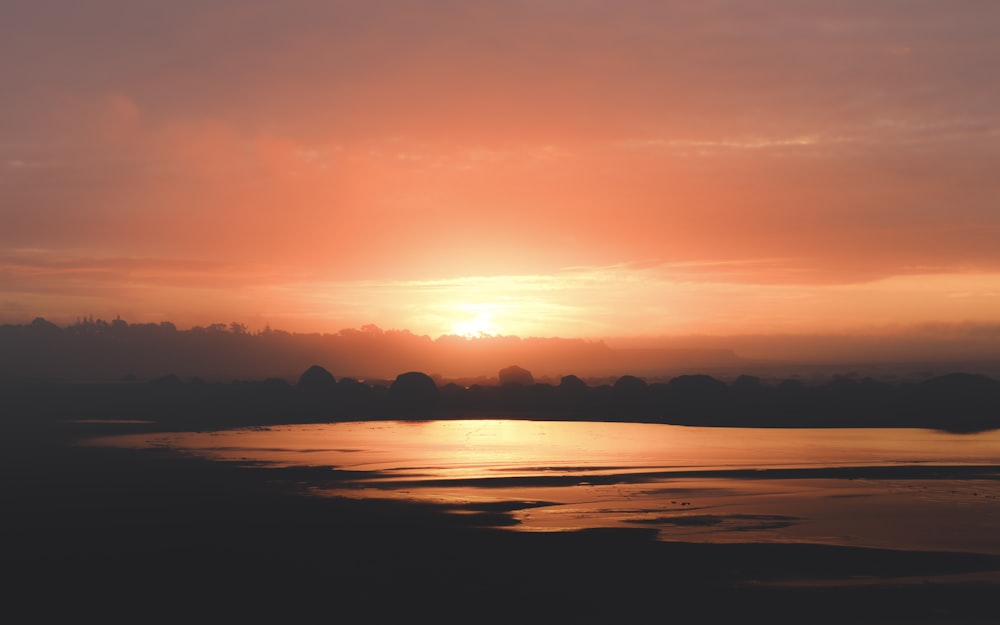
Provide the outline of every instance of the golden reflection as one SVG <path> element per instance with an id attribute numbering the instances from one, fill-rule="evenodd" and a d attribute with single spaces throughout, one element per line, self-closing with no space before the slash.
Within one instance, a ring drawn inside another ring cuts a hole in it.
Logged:
<path id="1" fill-rule="evenodd" d="M 828 429 L 704 428 L 631 423 L 530 421 L 497 419 L 417 422 L 383 421 L 281 426 L 210 433 L 172 433 L 91 439 L 87 444 L 138 447 L 166 447 L 214 459 L 291 466 L 326 466 L 351 473 L 340 485 L 318 487 L 313 491 L 326 496 L 404 499 L 434 503 L 457 513 L 502 510 L 514 524 L 503 526 L 524 531 L 561 531 L 591 527 L 640 526 L 655 528 L 663 540 L 738 541 L 797 541 L 903 548 L 959 549 L 1000 553 L 1000 482 L 997 467 L 1000 431 L 963 435 L 916 429 Z"/>

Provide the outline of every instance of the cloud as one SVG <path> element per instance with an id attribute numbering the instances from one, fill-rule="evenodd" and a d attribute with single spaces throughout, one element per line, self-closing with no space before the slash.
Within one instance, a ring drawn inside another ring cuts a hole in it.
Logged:
<path id="1" fill-rule="evenodd" d="M 659 275 L 702 287 L 726 307 L 722 289 L 763 288 L 769 298 L 925 276 L 994 275 L 1000 268 L 1000 181 L 1000 96 L 992 76 L 1000 56 L 995 30 L 1000 4 L 973 2 L 847 2 L 832 5 L 772 0 L 757 2 L 431 2 L 146 2 L 38 3 L 13 0 L 0 9 L 0 73 L 7 87 L 0 111 L 7 124 L 0 142 L 0 256 L 17 259 L 4 274 L 27 292 L 68 283 L 69 262 L 95 282 L 203 287 L 212 284 L 397 284 L 485 276 L 549 276 L 557 284 L 568 267 L 632 267 L 630 271 L 573 274 L 573 286 L 608 276 L 654 293 L 640 306 L 634 298 L 618 308 L 659 311 Z M 632 324 L 598 297 L 589 307 L 597 318 Z M 570 317 L 558 301 L 537 315 L 555 323 Z M 24 261 L 21 249 L 49 250 Z M 148 259 L 173 267 L 158 274 Z"/>

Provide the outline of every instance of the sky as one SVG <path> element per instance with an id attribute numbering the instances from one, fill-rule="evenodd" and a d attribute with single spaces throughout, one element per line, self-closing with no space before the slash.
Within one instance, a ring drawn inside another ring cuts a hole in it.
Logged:
<path id="1" fill-rule="evenodd" d="M 23 323 L 39 316 L 61 324 L 87 317 L 191 326 L 233 322 L 298 332 L 335 332 L 368 324 L 422 334 L 487 334 L 584 338 L 875 331 L 911 327 L 1000 328 L 1000 5 L 991 0 L 785 0 L 476 0 L 170 0 L 0 0 L 0 323 Z"/>

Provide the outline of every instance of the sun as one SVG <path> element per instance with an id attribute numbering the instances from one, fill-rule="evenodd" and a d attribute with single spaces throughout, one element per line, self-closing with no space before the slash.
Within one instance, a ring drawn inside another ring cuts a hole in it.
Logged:
<path id="1" fill-rule="evenodd" d="M 499 332 L 499 327 L 491 321 L 489 313 L 481 313 L 476 317 L 454 324 L 451 328 L 451 334 L 469 339 L 498 336 Z"/>

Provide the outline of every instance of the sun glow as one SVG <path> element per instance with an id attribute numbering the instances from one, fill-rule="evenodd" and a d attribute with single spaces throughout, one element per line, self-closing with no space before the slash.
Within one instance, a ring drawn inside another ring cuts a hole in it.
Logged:
<path id="1" fill-rule="evenodd" d="M 499 334 L 499 328 L 496 324 L 492 322 L 488 313 L 482 313 L 475 317 L 455 324 L 451 328 L 451 334 L 464 337 L 468 339 L 496 336 Z"/>

